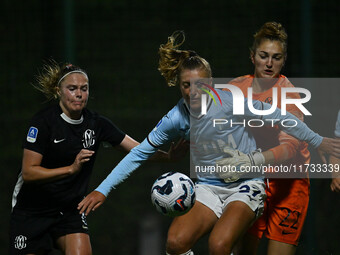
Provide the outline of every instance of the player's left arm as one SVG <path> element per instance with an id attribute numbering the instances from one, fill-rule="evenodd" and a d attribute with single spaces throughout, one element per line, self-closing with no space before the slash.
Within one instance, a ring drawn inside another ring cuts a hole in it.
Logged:
<path id="1" fill-rule="evenodd" d="M 317 149 L 322 162 L 327 163 L 326 159 L 325 154 L 332 155 L 340 158 L 340 139 L 339 141 L 335 139 L 326 137 L 322 137 L 316 133 L 311 130 L 308 126 L 288 111 L 286 115 L 282 115 L 280 109 L 277 109 L 272 113 L 265 116 L 270 120 L 267 124 L 264 120 L 265 125 L 273 124 L 278 126 L 281 130 L 299 139 L 307 142 Z M 230 157 L 224 160 L 223 165 L 226 164 L 234 165 L 230 161 L 235 161 L 243 159 L 251 165 L 260 165 L 269 164 L 275 162 L 274 152 L 270 151 L 266 151 L 262 153 L 260 152 L 255 152 L 247 154 L 241 153 L 236 153 L 242 158 L 238 158 L 238 156 L 231 160 Z M 272 106 L 269 104 L 255 100 L 253 103 L 256 109 L 268 109 Z M 249 118 L 255 117 L 264 119 L 264 116 L 259 116 L 252 113 L 246 107 L 246 117 Z M 280 121 L 284 121 L 283 120 L 296 122 L 296 126 L 292 127 L 282 125 Z M 227 154 L 235 154 L 228 151 L 227 150 Z"/>
<path id="2" fill-rule="evenodd" d="M 279 164 L 284 163 L 289 160 L 295 157 L 298 153 L 300 148 L 303 146 L 304 142 L 303 142 L 288 134 L 282 131 L 280 131 L 278 135 L 279 145 L 270 149 L 269 149 L 271 157 L 270 156 L 269 164 Z M 295 116 L 301 121 L 303 121 L 303 113 L 295 106 L 289 105 L 287 108 L 288 112 L 289 112 Z M 292 97 L 299 97 L 299 95 L 295 95 L 295 92 Z"/>

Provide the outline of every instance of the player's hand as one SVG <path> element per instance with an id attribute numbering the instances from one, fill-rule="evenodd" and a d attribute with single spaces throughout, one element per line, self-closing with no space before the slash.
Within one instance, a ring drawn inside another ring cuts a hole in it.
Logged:
<path id="1" fill-rule="evenodd" d="M 317 149 L 319 155 L 323 163 L 327 163 L 327 161 L 325 155 L 326 154 L 331 155 L 335 157 L 340 158 L 340 139 L 336 139 L 325 137 L 324 137 L 321 144 L 320 145 Z"/>
<path id="2" fill-rule="evenodd" d="M 84 149 L 82 149 L 77 155 L 74 162 L 71 166 L 70 169 L 70 173 L 73 174 L 78 173 L 81 169 L 81 168 L 84 163 L 89 161 L 91 156 L 96 152 L 90 150 Z"/>
<path id="3" fill-rule="evenodd" d="M 103 204 L 106 199 L 105 195 L 97 191 L 93 191 L 85 197 L 78 205 L 77 209 L 79 210 L 79 214 L 85 213 L 86 217 L 91 211 L 95 211 L 99 206 Z"/>
<path id="4" fill-rule="evenodd" d="M 177 161 L 183 158 L 187 153 L 190 147 L 190 142 L 182 138 L 175 144 L 174 142 L 172 143 L 168 152 L 168 157 L 170 161 Z"/>
<path id="5" fill-rule="evenodd" d="M 340 177 L 336 178 L 333 178 L 331 183 L 330 186 L 331 190 L 334 192 L 340 192 Z"/>
<path id="6" fill-rule="evenodd" d="M 238 150 L 231 149 L 229 146 L 224 148 L 225 157 L 221 159 L 216 161 L 216 163 L 219 167 L 220 171 L 218 173 L 221 178 L 226 182 L 232 182 L 236 181 L 246 173 L 240 170 L 243 168 L 254 166 L 260 166 L 264 164 L 265 160 L 263 155 L 260 151 L 256 151 L 246 154 Z"/>

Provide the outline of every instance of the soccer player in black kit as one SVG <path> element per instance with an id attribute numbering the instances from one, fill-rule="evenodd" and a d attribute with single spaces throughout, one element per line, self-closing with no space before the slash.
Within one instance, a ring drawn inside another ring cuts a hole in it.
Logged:
<path id="1" fill-rule="evenodd" d="M 85 71 L 76 66 L 69 64 L 60 65 L 51 60 L 51 63 L 44 66 L 43 71 L 37 78 L 36 88 L 43 92 L 48 99 L 58 99 L 59 103 L 41 111 L 32 118 L 23 145 L 23 152 L 22 167 L 13 193 L 10 229 L 10 254 L 45 254 L 55 246 L 66 254 L 88 255 L 92 253 L 85 214 L 80 215 L 77 209 L 77 205 L 85 196 L 97 151 L 101 142 L 105 141 L 128 152 L 139 143 L 120 130 L 108 119 L 86 108 L 89 95 L 89 80 Z M 162 160 L 168 157 L 167 153 L 159 152 L 157 159 Z"/>

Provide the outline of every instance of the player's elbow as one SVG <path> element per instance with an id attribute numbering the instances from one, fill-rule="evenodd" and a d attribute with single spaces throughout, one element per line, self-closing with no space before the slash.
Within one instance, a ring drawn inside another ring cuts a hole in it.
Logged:
<path id="1" fill-rule="evenodd" d="M 30 169 L 24 168 L 22 170 L 22 178 L 25 183 L 30 183 L 36 181 L 35 177 L 34 179 L 34 174 L 32 174 L 32 171 L 28 170 Z"/>

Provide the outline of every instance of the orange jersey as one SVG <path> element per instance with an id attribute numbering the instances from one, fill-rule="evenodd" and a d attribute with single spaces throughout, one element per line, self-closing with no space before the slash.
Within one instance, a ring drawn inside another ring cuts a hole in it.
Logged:
<path id="1" fill-rule="evenodd" d="M 297 139 L 283 132 L 277 127 L 270 127 L 252 128 L 251 130 L 254 136 L 258 148 L 260 148 L 264 151 L 269 150 L 273 152 L 276 162 L 285 162 L 285 164 L 303 165 L 310 162 L 310 153 L 308 150 L 308 144 Z M 274 86 L 262 93 L 253 93 L 253 100 L 257 100 L 272 104 L 273 88 L 274 87 L 278 88 L 277 107 L 281 109 L 281 87 L 294 87 L 286 77 L 281 75 Z M 246 76 L 239 77 L 231 81 L 230 83 L 240 88 L 246 97 L 248 97 L 248 88 L 251 87 L 254 77 L 253 75 L 244 75 Z M 299 109 L 294 105 L 287 105 L 287 111 L 293 114 L 303 122 L 303 115 Z M 286 98 L 300 98 L 299 93 L 288 93 Z"/>

